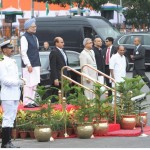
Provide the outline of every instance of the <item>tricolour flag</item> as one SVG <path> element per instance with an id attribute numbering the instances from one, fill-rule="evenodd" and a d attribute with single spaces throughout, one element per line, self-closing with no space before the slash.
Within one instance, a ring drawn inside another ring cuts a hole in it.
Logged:
<path id="1" fill-rule="evenodd" d="M 49 4 L 47 0 L 46 2 L 46 15 L 50 14 L 49 13 Z"/>

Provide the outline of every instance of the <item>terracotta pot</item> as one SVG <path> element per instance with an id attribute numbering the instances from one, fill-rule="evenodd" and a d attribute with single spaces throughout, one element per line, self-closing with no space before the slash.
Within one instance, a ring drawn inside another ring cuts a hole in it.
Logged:
<path id="1" fill-rule="evenodd" d="M 108 121 L 106 120 L 102 120 L 98 123 L 93 124 L 94 130 L 94 135 L 101 136 L 106 135 L 108 131 L 108 126 L 109 128 L 108 123 Z"/>
<path id="2" fill-rule="evenodd" d="M 136 115 L 122 115 L 121 122 L 121 128 L 124 129 L 131 129 L 131 130 L 135 128 L 136 122 Z"/>
<path id="3" fill-rule="evenodd" d="M 19 137 L 19 130 L 15 129 L 12 129 L 11 137 L 14 139 L 20 138 Z"/>
<path id="4" fill-rule="evenodd" d="M 35 139 L 34 131 L 29 131 L 30 138 Z"/>
<path id="5" fill-rule="evenodd" d="M 36 126 L 34 130 L 34 134 L 36 139 L 37 139 L 37 141 L 41 142 L 45 142 L 50 140 L 51 135 L 52 131 L 50 127 L 46 126 Z"/>
<path id="6" fill-rule="evenodd" d="M 20 136 L 23 140 L 24 139 L 27 137 L 27 132 L 25 131 L 19 131 Z"/>
<path id="7" fill-rule="evenodd" d="M 67 128 L 67 133 L 69 136 L 73 134 L 74 130 L 73 128 Z"/>
<path id="8" fill-rule="evenodd" d="M 64 137 L 65 130 L 64 132 L 64 130 L 60 130 L 58 133 L 58 137 Z"/>
<path id="9" fill-rule="evenodd" d="M 143 112 L 141 113 L 136 116 L 136 127 L 141 127 L 141 125 L 142 125 L 140 121 L 140 117 L 141 117 L 143 124 L 144 122 L 143 127 L 146 126 L 147 122 L 147 112 Z"/>
<path id="10" fill-rule="evenodd" d="M 57 137 L 59 132 L 57 131 L 52 131 L 51 138 L 52 136 L 55 140 Z"/>
<path id="11" fill-rule="evenodd" d="M 77 127 L 77 136 L 82 139 L 86 139 L 91 138 L 92 134 L 93 136 L 94 129 L 92 125 L 82 125 L 84 126 L 81 125 Z"/>

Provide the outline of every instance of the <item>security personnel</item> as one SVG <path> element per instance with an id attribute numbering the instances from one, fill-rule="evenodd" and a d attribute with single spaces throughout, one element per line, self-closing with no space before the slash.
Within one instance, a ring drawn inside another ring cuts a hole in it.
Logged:
<path id="1" fill-rule="evenodd" d="M 1 59 L 0 64 L 0 73 L 1 91 L 1 98 L 2 103 L 1 103 L 3 111 L 2 128 L 2 143 L 1 148 L 18 148 L 11 143 L 11 132 L 13 127 L 14 121 L 16 117 L 17 111 L 18 106 L 20 97 L 20 86 L 25 83 L 24 79 L 23 78 L 21 79 L 19 78 L 18 69 L 17 65 L 15 60 L 11 58 L 12 55 L 14 51 L 13 49 L 13 45 L 10 42 L 12 41 L 8 40 L 0 44 L 1 49 L 3 53 L 3 59 Z"/>

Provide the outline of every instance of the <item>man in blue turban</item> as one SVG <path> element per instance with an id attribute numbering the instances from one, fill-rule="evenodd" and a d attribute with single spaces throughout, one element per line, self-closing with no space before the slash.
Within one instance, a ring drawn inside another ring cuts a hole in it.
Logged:
<path id="1" fill-rule="evenodd" d="M 21 45 L 21 53 L 22 61 L 23 73 L 23 77 L 27 79 L 26 84 L 24 87 L 23 92 L 23 104 L 25 108 L 31 108 L 38 107 L 38 105 L 32 100 L 35 100 L 35 91 L 37 87 L 37 86 L 40 82 L 40 68 L 41 64 L 39 54 L 39 43 L 37 37 L 33 34 L 36 33 L 36 22 L 35 18 L 33 18 L 28 20 L 24 22 L 24 28 L 26 31 L 22 36 L 20 41 Z"/>

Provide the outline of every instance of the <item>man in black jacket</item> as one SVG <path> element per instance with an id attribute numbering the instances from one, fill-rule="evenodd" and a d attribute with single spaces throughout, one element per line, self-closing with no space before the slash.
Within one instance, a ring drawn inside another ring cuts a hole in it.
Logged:
<path id="1" fill-rule="evenodd" d="M 133 73 L 133 77 L 137 76 L 138 75 L 142 77 L 142 78 L 149 88 L 150 88 L 150 82 L 149 78 L 145 75 L 145 49 L 141 44 L 141 42 L 139 38 L 137 36 L 134 40 L 134 42 L 135 46 L 136 46 L 134 50 L 133 55 L 131 55 L 131 58 L 134 62 Z"/>
<path id="2" fill-rule="evenodd" d="M 105 63 L 105 75 L 106 73 L 109 77 L 110 76 L 109 61 L 112 55 L 115 54 L 116 54 L 117 51 L 116 47 L 113 46 L 113 41 L 115 40 L 111 37 L 107 37 L 105 41 L 106 47 L 105 49 L 104 47 L 103 54 L 103 55 Z M 106 84 L 107 86 L 112 87 L 109 79 L 107 78 L 105 78 Z M 108 96 L 111 96 L 112 95 L 112 91 L 110 89 L 108 92 Z"/>
<path id="3" fill-rule="evenodd" d="M 56 37 L 54 40 L 55 47 L 51 52 L 49 56 L 50 68 L 50 83 L 51 87 L 55 87 L 59 89 L 61 88 L 60 79 L 61 81 L 61 70 L 64 66 L 68 66 L 68 59 L 66 54 L 64 50 L 63 51 L 64 46 L 64 42 L 62 38 L 60 37 Z M 58 95 L 58 90 L 56 89 L 52 89 L 51 91 L 51 95 Z M 69 74 L 67 70 L 64 70 L 64 75 L 68 76 Z M 56 102 L 56 99 L 54 98 L 53 97 L 52 102 Z"/>

